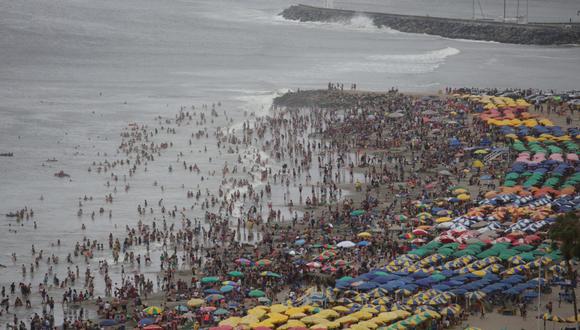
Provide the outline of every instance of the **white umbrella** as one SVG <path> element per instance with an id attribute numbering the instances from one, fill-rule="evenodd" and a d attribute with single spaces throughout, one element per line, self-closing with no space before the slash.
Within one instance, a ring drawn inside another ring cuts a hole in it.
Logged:
<path id="1" fill-rule="evenodd" d="M 356 246 L 356 244 L 351 241 L 343 241 L 339 243 L 338 242 L 337 246 L 343 248 L 350 248 Z"/>

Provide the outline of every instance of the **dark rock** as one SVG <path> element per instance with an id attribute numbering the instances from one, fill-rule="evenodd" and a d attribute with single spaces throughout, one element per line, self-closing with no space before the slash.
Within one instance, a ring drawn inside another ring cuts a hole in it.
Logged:
<path id="1" fill-rule="evenodd" d="M 355 16 L 361 14 L 371 18 L 377 27 L 386 27 L 403 32 L 414 33 L 422 33 L 457 39 L 465 39 L 491 41 L 506 43 L 521 44 L 550 45 L 580 44 L 580 24 L 562 24 L 558 23 L 548 24 L 531 23 L 527 24 L 520 24 L 474 20 L 445 18 L 366 12 L 357 12 L 349 10 L 332 9 L 315 7 L 303 5 L 294 5 L 282 11 L 281 15 L 287 19 L 305 22 L 309 21 L 324 22 L 347 22 Z"/>

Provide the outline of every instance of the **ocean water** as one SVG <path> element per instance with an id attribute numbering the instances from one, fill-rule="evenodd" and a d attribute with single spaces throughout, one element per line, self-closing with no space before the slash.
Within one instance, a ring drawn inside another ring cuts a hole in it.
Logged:
<path id="1" fill-rule="evenodd" d="M 99 1 L 77 0 L 0 0 L 0 152 L 13 152 L 15 157 L 0 157 L 0 215 L 28 206 L 33 209 L 38 228 L 34 229 L 31 221 L 24 221 L 22 226 L 11 219 L 0 216 L 0 263 L 9 267 L 0 269 L 0 286 L 15 281 L 38 283 L 46 269 L 43 265 L 33 278 L 20 276 L 20 265 L 31 263 L 31 245 L 62 257 L 59 272 L 66 268 L 64 259 L 76 242 L 84 238 L 104 240 L 109 233 L 123 233 L 125 225 L 135 225 L 138 219 L 135 207 L 145 199 L 153 203 L 162 197 L 168 207 L 192 204 L 185 196 L 185 190 L 218 189 L 221 178 L 211 176 L 202 182 L 196 177 L 186 178 L 177 171 L 168 173 L 168 165 L 174 165 L 179 151 L 184 153 L 188 162 L 196 162 L 204 174 L 235 162 L 237 155 L 219 154 L 211 135 L 191 148 L 187 143 L 190 134 L 199 128 L 179 128 L 177 135 L 163 134 L 157 139 L 175 142 L 175 146 L 149 166 L 147 174 L 140 172 L 129 180 L 131 188 L 126 194 L 119 183 L 114 203 L 104 207 L 113 211 L 113 219 L 98 215 L 94 222 L 86 215 L 80 218 L 76 215 L 80 196 L 93 196 L 94 200 L 84 205 L 85 214 L 104 205 L 104 197 L 113 187 L 106 187 L 107 175 L 87 172 L 93 162 L 115 158 L 121 132 L 130 123 L 154 125 L 156 116 L 173 117 L 180 107 L 221 102 L 217 110 L 220 115 L 208 128 L 210 134 L 217 127 L 240 131 L 243 121 L 268 113 L 272 98 L 287 89 L 304 88 L 324 88 L 328 82 L 358 83 L 359 89 L 385 90 L 395 86 L 405 91 L 439 91 L 447 86 L 520 87 L 566 90 L 580 88 L 580 46 L 538 47 L 447 39 L 435 36 L 408 34 L 375 27 L 363 14 L 343 23 L 298 23 L 284 20 L 276 14 L 295 1 L 275 0 L 103 0 Z M 333 1 L 334 7 L 459 17 L 471 16 L 472 3 L 448 0 L 376 1 Z M 529 2 L 530 18 L 566 20 L 569 13 L 578 9 L 576 0 L 533 1 Z M 486 0 L 484 7 L 493 17 L 503 10 L 503 2 Z M 61 169 L 70 174 L 72 180 L 56 178 L 53 174 Z M 282 203 L 281 193 L 274 193 L 274 205 Z M 198 208 L 189 215 L 198 218 L 204 213 Z M 64 242 L 61 247 L 50 247 L 58 238 Z M 242 150 L 249 158 L 259 150 Z M 14 264 L 10 256 L 15 251 L 19 260 Z M 322 5 L 321 1 L 307 0 L 307 4 Z M 224 110 L 233 121 L 225 123 Z M 165 185 L 162 193 L 155 181 Z M 120 267 L 114 266 L 111 271 L 118 274 Z"/>

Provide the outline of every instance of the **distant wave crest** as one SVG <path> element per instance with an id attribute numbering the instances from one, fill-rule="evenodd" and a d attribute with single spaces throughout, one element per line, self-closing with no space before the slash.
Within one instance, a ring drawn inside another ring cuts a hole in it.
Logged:
<path id="1" fill-rule="evenodd" d="M 342 63 L 336 69 L 345 72 L 368 72 L 391 73 L 401 73 L 417 74 L 431 72 L 435 70 L 444 63 L 448 57 L 460 54 L 460 50 L 450 47 L 416 54 L 401 54 L 373 55 L 365 57 L 363 61 Z"/>

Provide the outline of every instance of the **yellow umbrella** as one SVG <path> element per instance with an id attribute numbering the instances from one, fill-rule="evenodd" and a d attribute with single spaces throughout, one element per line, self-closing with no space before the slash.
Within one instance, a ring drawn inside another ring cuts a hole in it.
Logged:
<path id="1" fill-rule="evenodd" d="M 349 311 L 350 309 L 344 306 L 336 306 L 332 308 L 334 310 L 340 313 L 344 313 Z"/>
<path id="2" fill-rule="evenodd" d="M 260 318 L 254 315 L 248 314 L 240 319 L 239 324 L 252 325 L 250 324 L 258 323 Z"/>
<path id="3" fill-rule="evenodd" d="M 306 324 L 298 320 L 290 320 L 284 325 L 286 325 L 290 327 L 306 327 Z"/>
<path id="4" fill-rule="evenodd" d="M 328 321 L 323 318 L 319 317 L 315 315 L 311 315 L 313 316 L 308 316 L 301 319 L 299 320 L 307 324 L 313 324 L 322 323 L 326 321 Z"/>
<path id="5" fill-rule="evenodd" d="M 264 321 L 255 323 L 251 324 L 250 323 L 250 328 L 254 329 L 260 327 L 274 328 L 275 327 L 274 323 L 270 322 L 267 320 Z"/>
<path id="6" fill-rule="evenodd" d="M 476 160 L 472 163 L 472 167 L 479 168 L 483 168 L 484 166 L 483 162 L 480 161 L 480 160 Z"/>
<path id="7" fill-rule="evenodd" d="M 383 312 L 385 313 L 381 313 L 376 317 L 379 319 L 385 322 L 386 323 L 399 319 L 401 317 L 395 312 Z"/>
<path id="8" fill-rule="evenodd" d="M 279 313 L 268 313 L 267 315 L 272 323 L 276 324 L 280 324 L 285 323 L 288 319 L 289 317 L 286 315 Z"/>
<path id="9" fill-rule="evenodd" d="M 354 325 L 353 325 L 348 329 L 357 330 L 370 330 L 370 329 L 362 325 L 356 324 Z"/>
<path id="10" fill-rule="evenodd" d="M 334 318 L 338 317 L 340 316 L 338 312 L 334 310 L 330 309 L 325 309 L 321 311 L 316 315 L 318 315 L 322 317 L 329 318 L 327 317 Z"/>
<path id="11" fill-rule="evenodd" d="M 252 315 L 258 318 L 260 318 L 266 314 L 267 313 L 266 310 L 260 308 L 256 308 L 256 307 L 247 311 L 248 316 L 249 315 Z"/>
<path id="12" fill-rule="evenodd" d="M 357 325 L 363 326 L 369 329 L 374 329 L 378 328 L 377 324 L 370 321 L 362 321 L 364 322 L 359 322 Z"/>
<path id="13" fill-rule="evenodd" d="M 358 318 L 352 316 L 352 315 L 348 315 L 337 319 L 334 321 L 340 323 L 341 325 L 343 324 L 357 322 L 358 320 Z"/>
<path id="14" fill-rule="evenodd" d="M 369 307 L 365 307 L 363 308 L 358 312 L 363 312 L 364 314 L 364 312 L 372 314 L 377 314 L 380 312 L 377 309 Z"/>
<path id="15" fill-rule="evenodd" d="M 271 306 L 270 307 L 270 311 L 273 312 L 277 313 L 281 313 L 285 312 L 288 308 L 289 307 L 281 304 L 275 304 Z"/>
<path id="16" fill-rule="evenodd" d="M 303 313 L 296 313 L 289 315 L 289 318 L 292 319 L 300 319 L 307 316 L 307 314 Z"/>
<path id="17" fill-rule="evenodd" d="M 373 318 L 373 314 L 369 313 L 370 312 L 359 311 L 354 313 L 350 315 L 356 318 L 359 320 L 368 320 L 372 318 Z"/>
<path id="18" fill-rule="evenodd" d="M 466 201 L 470 199 L 471 198 L 470 195 L 466 194 L 461 194 L 456 197 L 461 201 Z"/>
<path id="19" fill-rule="evenodd" d="M 362 232 L 360 233 L 356 236 L 363 238 L 368 238 L 372 237 L 372 234 L 368 232 Z"/>
<path id="20" fill-rule="evenodd" d="M 219 324 L 221 326 L 223 325 L 235 327 L 240 323 L 241 319 L 240 317 L 228 317 L 230 318 L 220 321 Z"/>
<path id="21" fill-rule="evenodd" d="M 197 307 L 201 306 L 204 302 L 204 300 L 202 299 L 193 298 L 195 299 L 191 299 L 187 302 L 187 306 L 190 307 Z"/>
<path id="22" fill-rule="evenodd" d="M 484 149 L 481 149 L 477 150 L 473 153 L 476 154 L 485 154 L 489 153 L 489 151 Z"/>
<path id="23" fill-rule="evenodd" d="M 289 307 L 284 313 L 288 315 L 291 315 L 299 313 L 303 313 L 307 310 L 303 307 Z"/>
<path id="24" fill-rule="evenodd" d="M 435 219 L 436 223 L 442 223 L 451 221 L 453 219 L 450 217 L 440 217 L 440 218 Z"/>
<path id="25" fill-rule="evenodd" d="M 405 310 L 395 310 L 391 312 L 398 314 L 397 315 L 401 318 L 405 318 L 411 316 L 409 315 L 413 315 L 411 313 Z"/>

